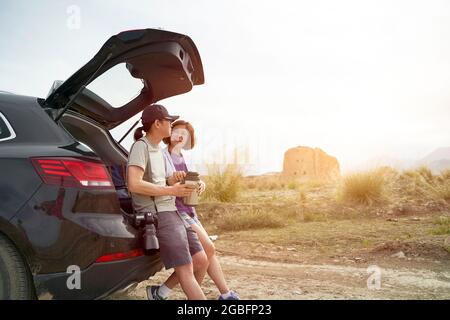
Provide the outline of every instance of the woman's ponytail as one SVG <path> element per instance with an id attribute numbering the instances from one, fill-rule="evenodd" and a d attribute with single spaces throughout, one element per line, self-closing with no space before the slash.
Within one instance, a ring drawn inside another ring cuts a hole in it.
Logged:
<path id="1" fill-rule="evenodd" d="M 150 128 L 150 125 L 148 123 L 144 123 L 142 126 L 137 128 L 134 133 L 134 140 L 136 141 L 142 138 L 144 134 L 143 133 L 142 131 L 148 132 Z"/>
<path id="2" fill-rule="evenodd" d="M 143 135 L 142 131 L 144 127 L 142 126 L 137 128 L 136 129 L 134 133 L 134 140 L 136 141 L 143 137 Z"/>

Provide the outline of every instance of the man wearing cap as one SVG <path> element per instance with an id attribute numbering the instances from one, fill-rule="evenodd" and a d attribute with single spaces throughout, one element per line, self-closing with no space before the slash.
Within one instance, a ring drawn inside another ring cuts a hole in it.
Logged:
<path id="1" fill-rule="evenodd" d="M 131 148 L 128 160 L 127 171 L 127 185 L 132 197 L 133 206 L 136 212 L 150 212 L 157 215 L 158 221 L 156 232 L 160 248 L 160 256 L 166 269 L 174 268 L 182 288 L 188 299 L 206 299 L 199 285 L 205 276 L 208 265 L 207 257 L 194 230 L 186 227 L 175 205 L 176 197 L 189 196 L 195 187 L 178 183 L 185 177 L 185 172 L 173 172 L 170 168 L 166 168 L 163 154 L 159 144 L 162 139 L 171 135 L 171 122 L 179 118 L 178 116 L 171 116 L 163 105 L 154 104 L 145 108 L 141 116 L 142 126 L 136 129 L 134 135 L 135 141 Z"/>

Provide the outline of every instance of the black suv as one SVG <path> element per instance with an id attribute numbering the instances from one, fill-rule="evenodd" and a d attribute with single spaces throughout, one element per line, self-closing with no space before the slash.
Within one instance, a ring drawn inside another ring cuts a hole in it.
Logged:
<path id="1" fill-rule="evenodd" d="M 202 63 L 195 44 L 188 36 L 161 30 L 143 29 L 122 32 L 110 38 L 90 61 L 64 82 L 56 82 L 46 99 L 10 94 L 0 91 L 0 299 L 98 299 L 128 288 L 160 271 L 163 266 L 158 255 L 146 255 L 142 249 L 139 230 L 133 227 L 128 218 L 134 213 L 125 183 L 125 172 L 128 153 L 112 136 L 109 131 L 143 110 L 145 106 L 165 98 L 188 92 L 193 86 L 204 83 Z M 123 62 L 131 76 L 142 80 L 143 88 L 138 96 L 117 109 L 85 87 L 114 66 Z"/>

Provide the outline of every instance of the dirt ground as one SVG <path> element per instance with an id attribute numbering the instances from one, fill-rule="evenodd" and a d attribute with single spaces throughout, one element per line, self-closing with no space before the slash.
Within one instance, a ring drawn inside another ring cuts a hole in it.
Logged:
<path id="1" fill-rule="evenodd" d="M 369 273 L 366 265 L 357 263 L 353 266 L 333 264 L 309 265 L 252 260 L 236 256 L 221 255 L 220 260 L 230 286 L 240 294 L 241 298 L 254 300 L 261 299 L 450 299 L 450 271 L 415 268 L 381 268 L 381 285 L 379 289 L 375 287 L 369 289 L 367 282 L 373 271 Z M 162 271 L 150 280 L 140 283 L 137 288 L 121 299 L 146 299 L 145 289 L 146 285 L 159 284 L 169 275 L 171 271 Z M 211 280 L 207 277 L 202 286 L 208 299 L 217 299 L 218 292 Z M 170 299 L 186 299 L 179 286 L 174 291 Z"/>
<path id="2" fill-rule="evenodd" d="M 251 236 L 259 237 L 255 232 L 248 232 L 248 243 L 244 234 L 229 233 L 222 236 L 216 242 L 218 256 L 230 287 L 239 293 L 242 299 L 256 300 L 261 299 L 450 299 L 450 261 L 448 252 L 430 243 L 391 241 L 378 245 L 342 250 L 332 249 L 340 253 L 330 254 L 323 249 L 316 251 L 313 245 L 309 244 L 310 250 L 302 250 L 297 246 L 283 246 L 267 243 L 251 243 Z M 146 285 L 161 284 L 170 274 L 171 270 L 163 270 L 150 279 L 139 284 L 137 288 L 125 295 L 115 298 L 124 299 L 146 299 L 145 289 Z M 207 276 L 202 286 L 208 299 L 217 299 L 218 293 L 213 282 Z M 179 285 L 169 299 L 186 299 Z M 379 274 L 379 288 L 376 280 Z M 234 241 L 237 236 L 242 241 Z M 450 241 L 447 237 L 441 241 Z"/>
<path id="3" fill-rule="evenodd" d="M 302 218 L 282 227 L 232 231 L 221 230 L 219 222 L 224 215 L 246 209 L 247 202 L 254 206 L 259 203 L 262 209 L 278 211 L 268 205 L 274 196 L 273 192 L 253 192 L 250 198 L 244 198 L 239 204 L 205 204 L 197 210 L 209 234 L 218 236 L 215 247 L 230 288 L 238 292 L 242 299 L 256 300 L 261 299 L 450 299 L 450 234 L 434 232 L 438 217 L 450 217 L 449 207 L 416 206 L 411 209 L 384 208 L 365 212 L 357 208 L 342 208 L 343 214 L 337 215 L 335 205 L 327 207 L 325 201 L 319 198 L 316 202 L 311 202 L 311 208 L 325 207 L 322 211 L 309 216 L 309 220 Z M 163 270 L 150 279 L 141 283 L 133 290 L 112 299 L 146 299 L 145 286 L 160 284 L 169 276 L 172 270 Z M 208 275 L 202 285 L 208 299 L 217 299 L 219 293 Z M 277 194 L 277 202 L 287 209 L 294 201 L 294 191 Z M 179 286 L 173 292 L 170 299 L 186 299 Z"/>

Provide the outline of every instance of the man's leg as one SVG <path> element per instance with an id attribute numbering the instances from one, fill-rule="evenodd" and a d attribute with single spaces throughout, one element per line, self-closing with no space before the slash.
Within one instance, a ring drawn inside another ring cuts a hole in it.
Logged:
<path id="1" fill-rule="evenodd" d="M 189 264 L 175 267 L 175 272 L 176 276 L 179 280 L 181 286 L 189 301 L 190 300 L 207 300 L 199 284 L 194 276 L 193 271 L 193 264 Z"/>
<path id="2" fill-rule="evenodd" d="M 198 252 L 192 256 L 194 269 L 194 275 L 199 284 L 201 285 L 202 281 L 203 281 L 208 269 L 209 263 L 207 256 L 204 250 Z"/>
<path id="3" fill-rule="evenodd" d="M 196 279 L 199 284 L 201 284 L 206 274 L 208 267 L 209 263 L 207 255 L 204 250 L 200 250 L 198 241 L 193 237 L 198 235 L 192 233 L 193 230 L 188 230 L 187 233 L 190 246 L 190 252 L 196 252 L 192 255 L 193 267 L 193 271 Z M 173 272 L 165 282 L 164 284 L 167 288 L 172 289 L 179 283 L 176 272 Z M 198 243 L 192 243 L 196 241 Z"/>
<path id="4" fill-rule="evenodd" d="M 219 261 L 215 253 L 215 247 L 213 243 L 210 239 L 206 231 L 201 224 L 193 224 L 191 227 L 196 233 L 199 240 L 204 249 L 204 251 L 197 252 L 193 257 L 194 273 L 200 285 L 205 274 L 205 273 L 202 269 L 204 265 L 203 256 L 206 255 L 209 262 L 207 268 L 207 272 L 217 287 L 221 294 L 225 294 L 231 292 L 227 284 Z M 164 284 L 167 288 L 172 289 L 179 283 L 175 271 L 166 281 Z M 199 276 L 202 279 L 199 281 Z"/>
<path id="5" fill-rule="evenodd" d="M 158 221 L 157 236 L 160 243 L 160 256 L 166 268 L 166 269 L 175 268 L 175 273 L 188 299 L 206 299 L 194 275 L 193 261 L 190 241 L 190 237 L 184 224 L 177 212 L 162 212 L 158 214 Z M 199 246 L 198 252 L 203 250 L 197 238 Z"/>

